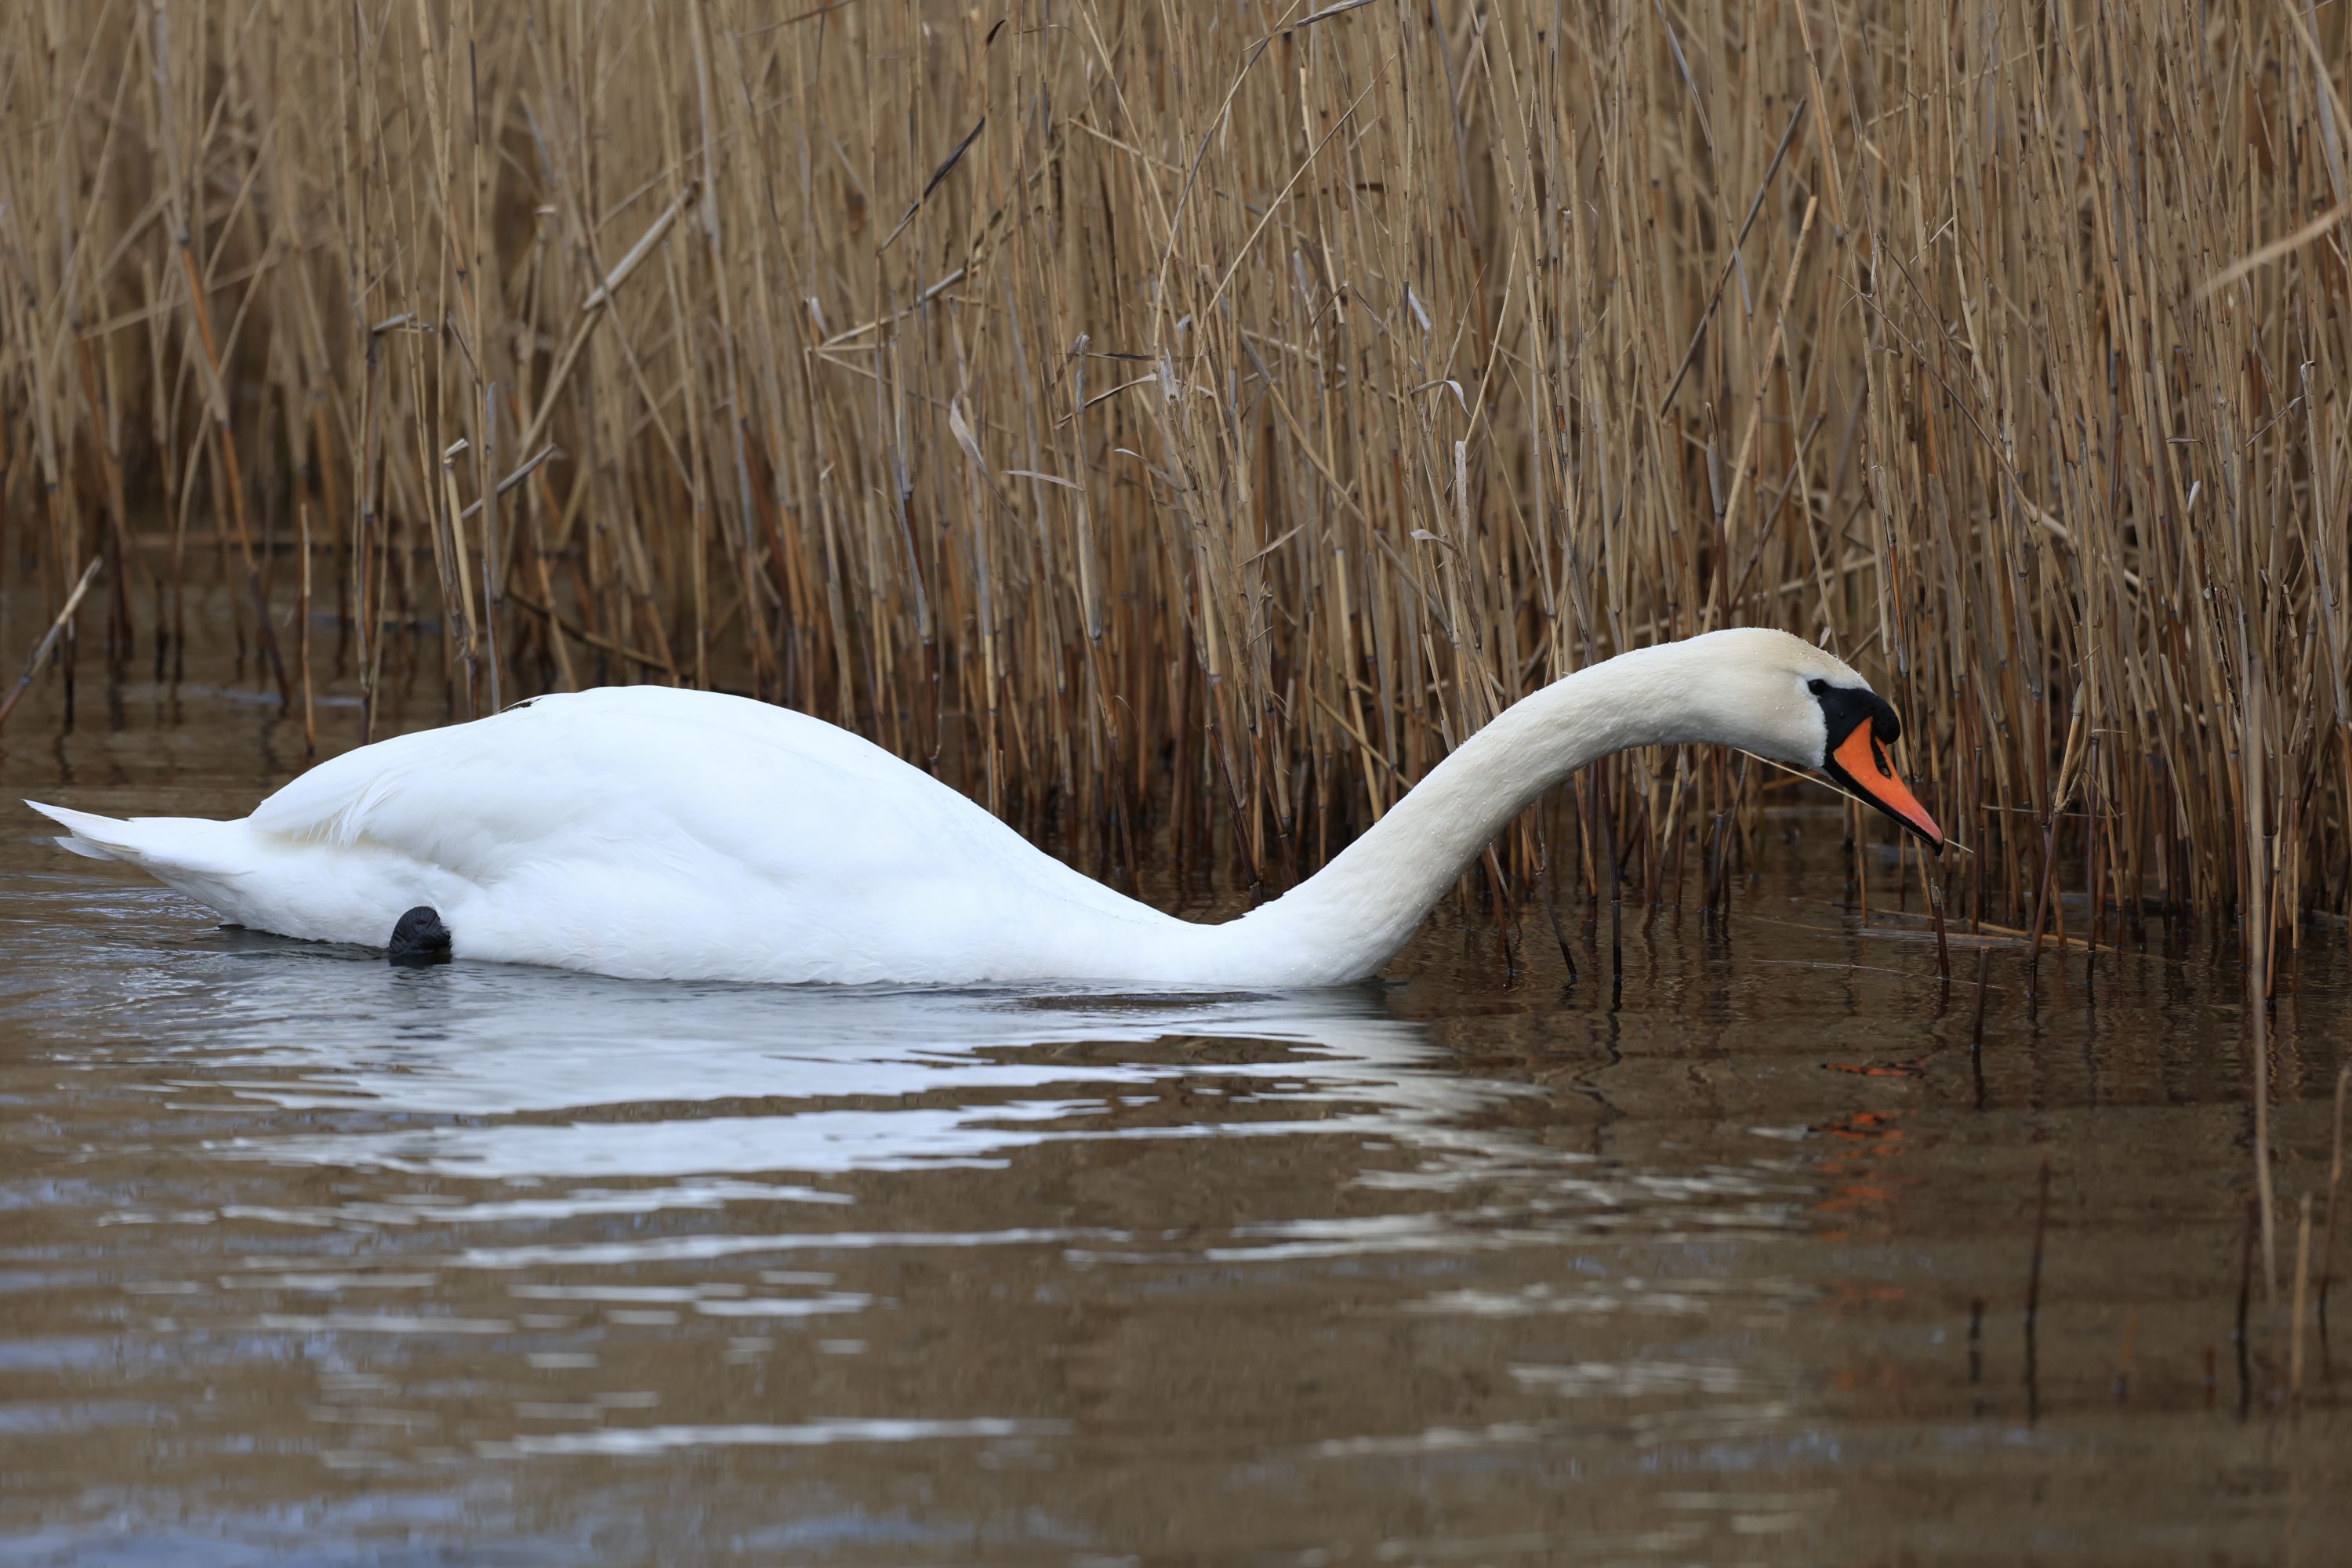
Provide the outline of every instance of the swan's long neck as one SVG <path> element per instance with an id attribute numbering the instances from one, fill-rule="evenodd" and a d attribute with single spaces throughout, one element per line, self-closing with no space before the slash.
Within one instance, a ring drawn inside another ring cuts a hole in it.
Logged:
<path id="1" fill-rule="evenodd" d="M 1315 876 L 1278 900 L 1227 925 L 1200 929 L 1221 973 L 1238 976 L 1261 973 L 1265 983 L 1323 984 L 1366 978 L 1405 942 L 1436 902 L 1486 846 L 1545 790 L 1593 761 L 1633 746 L 1738 738 L 1739 716 L 1725 713 L 1690 643 L 1640 649 L 1574 673 L 1511 706 L 1451 753 L 1374 826 Z"/>

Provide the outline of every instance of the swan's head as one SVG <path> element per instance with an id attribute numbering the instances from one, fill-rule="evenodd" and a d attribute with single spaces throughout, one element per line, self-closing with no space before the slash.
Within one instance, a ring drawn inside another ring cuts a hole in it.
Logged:
<path id="1" fill-rule="evenodd" d="M 1940 853 L 1945 836 L 1889 763 L 1887 749 L 1900 738 L 1901 723 L 1894 710 L 1859 674 L 1836 658 L 1790 634 L 1764 628 L 1733 628 L 1692 639 L 1684 646 L 1700 653 L 1706 664 L 1706 680 L 1717 695 L 1717 717 L 1733 744 L 1784 764 L 1820 773 L 1843 791 L 1873 805 Z"/>

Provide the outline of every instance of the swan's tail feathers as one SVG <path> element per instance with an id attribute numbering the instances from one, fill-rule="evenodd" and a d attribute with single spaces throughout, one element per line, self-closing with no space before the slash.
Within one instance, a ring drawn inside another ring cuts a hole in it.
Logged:
<path id="1" fill-rule="evenodd" d="M 56 841 L 62 848 L 90 858 L 120 860 L 140 867 L 169 882 L 172 872 L 214 874 L 235 869 L 225 852 L 224 833 L 242 825 L 195 818 L 163 817 L 117 819 L 26 800 L 25 804 L 69 831 Z"/>
<path id="2" fill-rule="evenodd" d="M 27 800 L 23 803 L 70 830 L 69 835 L 54 840 L 58 847 L 78 855 L 99 859 L 111 859 L 113 856 L 97 838 L 81 837 L 82 825 L 89 825 L 95 834 L 103 826 L 110 827 L 130 826 L 104 818 Z"/>

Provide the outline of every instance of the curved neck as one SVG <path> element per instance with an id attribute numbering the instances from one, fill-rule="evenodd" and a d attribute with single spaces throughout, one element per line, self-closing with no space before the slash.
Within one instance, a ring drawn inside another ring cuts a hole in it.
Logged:
<path id="1" fill-rule="evenodd" d="M 1486 846 L 1545 790 L 1591 763 L 1630 747 L 1725 738 L 1725 715 L 1715 712 L 1687 643 L 1638 649 L 1577 672 L 1517 702 L 1453 752 L 1376 824 L 1317 874 L 1277 900 L 1223 926 L 1204 929 L 1222 951 L 1221 973 L 1262 973 L 1266 984 L 1330 984 L 1368 977 L 1408 940 L 1430 910 Z"/>

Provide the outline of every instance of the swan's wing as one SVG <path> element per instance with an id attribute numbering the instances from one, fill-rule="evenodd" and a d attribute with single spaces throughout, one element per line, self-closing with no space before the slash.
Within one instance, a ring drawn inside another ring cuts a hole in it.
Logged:
<path id="1" fill-rule="evenodd" d="M 480 874 L 557 843 L 652 843 L 679 833 L 736 856 L 764 858 L 777 845 L 831 822 L 834 834 L 862 833 L 866 851 L 887 850 L 902 835 L 873 831 L 919 798 L 929 780 L 867 742 L 807 716 L 740 699 L 655 688 L 625 688 L 546 698 L 478 721 L 391 738 L 322 763 L 272 795 L 250 816 L 253 828 L 310 844 L 390 849 L 423 862 Z"/>
<path id="2" fill-rule="evenodd" d="M 325 763 L 274 794 L 251 815 L 250 826 L 299 842 L 386 850 L 480 883 L 531 874 L 555 863 L 626 865 L 637 875 L 706 875 L 714 862 L 836 907 L 864 890 L 889 887 L 905 908 L 924 889 L 1024 893 L 1130 919 L 1151 911 L 1042 854 L 981 806 L 863 739 L 812 717 L 745 699 L 643 686 L 549 697 L 482 721 L 389 739 Z"/>

